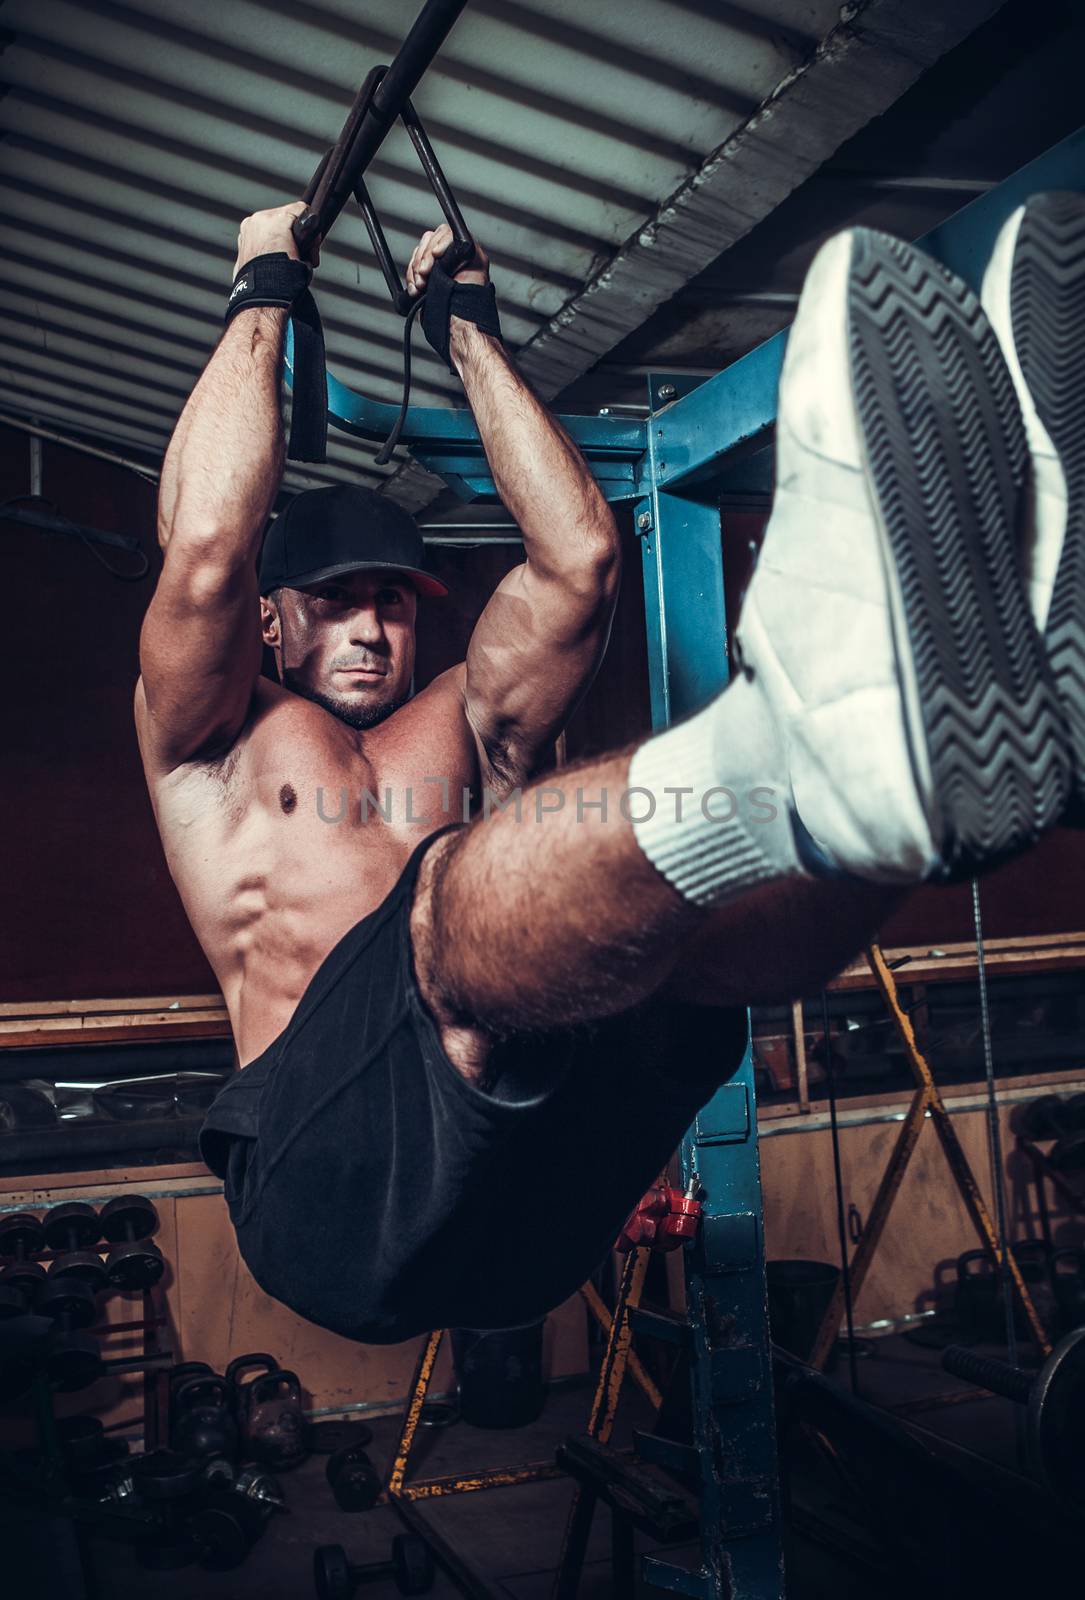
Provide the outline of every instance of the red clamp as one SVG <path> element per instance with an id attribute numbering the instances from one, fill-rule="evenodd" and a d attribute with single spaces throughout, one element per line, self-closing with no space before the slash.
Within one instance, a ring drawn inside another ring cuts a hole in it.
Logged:
<path id="1" fill-rule="evenodd" d="M 615 1247 L 620 1253 L 627 1253 L 635 1248 L 644 1247 L 663 1252 L 673 1251 L 695 1237 L 702 1209 L 701 1203 L 695 1197 L 700 1188 L 699 1180 L 692 1178 L 685 1192 L 661 1183 L 653 1185 L 630 1214 L 623 1226 Z"/>

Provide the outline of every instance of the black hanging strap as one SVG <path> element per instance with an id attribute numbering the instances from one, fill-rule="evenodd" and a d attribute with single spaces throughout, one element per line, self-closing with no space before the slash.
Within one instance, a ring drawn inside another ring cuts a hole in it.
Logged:
<path id="1" fill-rule="evenodd" d="M 294 356 L 291 425 L 287 456 L 296 461 L 321 463 L 326 460 L 327 422 L 327 387 L 325 349 L 322 326 L 316 303 L 309 288 L 313 269 L 282 251 L 253 258 L 240 269 L 229 296 L 225 318 L 227 324 L 242 310 L 255 306 L 277 306 L 290 310 Z"/>

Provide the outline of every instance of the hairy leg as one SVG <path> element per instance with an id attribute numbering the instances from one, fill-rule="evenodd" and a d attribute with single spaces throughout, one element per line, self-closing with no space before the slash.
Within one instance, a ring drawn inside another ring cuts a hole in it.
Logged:
<path id="1" fill-rule="evenodd" d="M 614 1015 L 663 988 L 676 997 L 716 1004 L 788 999 L 826 981 L 857 951 L 900 897 L 883 889 L 824 881 L 792 881 L 765 885 L 717 909 L 700 909 L 674 890 L 644 855 L 619 801 L 628 788 L 629 752 L 565 770 L 522 792 L 517 811 L 509 807 L 435 842 L 425 857 L 412 913 L 412 941 L 421 993 L 440 1024 L 450 1057 L 469 1073 L 481 1071 L 486 1035 L 542 1030 Z"/>
<path id="2" fill-rule="evenodd" d="M 709 912 L 685 938 L 662 990 L 669 997 L 696 1004 L 771 1004 L 819 991 L 875 937 L 880 926 L 902 903 L 907 892 L 871 884 L 809 880 L 787 881 L 755 888 L 741 899 Z"/>

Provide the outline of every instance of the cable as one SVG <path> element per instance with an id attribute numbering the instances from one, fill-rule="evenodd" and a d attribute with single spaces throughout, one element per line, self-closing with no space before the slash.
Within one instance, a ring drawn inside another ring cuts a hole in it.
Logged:
<path id="1" fill-rule="evenodd" d="M 405 319 L 403 345 L 404 371 L 403 395 L 400 409 L 392 431 L 374 459 L 374 465 L 382 466 L 389 461 L 398 442 L 406 419 L 409 402 L 411 382 L 411 339 L 414 322 L 424 304 L 424 294 L 414 303 Z"/>
<path id="2" fill-rule="evenodd" d="M 8 508 L 29 503 L 48 507 L 55 522 L 62 530 L 79 539 L 96 560 L 119 582 L 137 582 L 146 577 L 150 567 L 149 557 L 137 545 L 133 550 L 143 565 L 135 572 L 125 572 L 113 566 L 97 549 L 94 543 L 79 525 L 74 523 L 61 512 L 54 501 L 44 495 L 26 494 L 9 497 L 0 503 L 0 519 Z"/>
<path id="3" fill-rule="evenodd" d="M 991 1180 L 997 1220 L 1000 1258 L 999 1274 L 1003 1303 L 1008 1361 L 1016 1366 L 1018 1362 L 1013 1282 L 1009 1264 L 1009 1246 L 1003 1176 L 1003 1156 L 993 1058 L 993 1051 L 978 881 L 974 876 L 971 882 L 973 918 L 977 957 L 977 968 L 987 1100 L 986 1112 Z M 1014 1407 L 1019 1460 L 1024 1450 L 1024 1414 Z"/>
<path id="4" fill-rule="evenodd" d="M 847 1243 L 836 1099 L 835 1075 L 830 1038 L 827 991 L 822 990 L 821 1000 L 822 1006 L 823 1038 L 825 1052 L 834 1170 L 834 1176 L 841 1268 L 844 1287 L 851 1391 L 857 1396 L 859 1391 L 849 1257 Z"/>

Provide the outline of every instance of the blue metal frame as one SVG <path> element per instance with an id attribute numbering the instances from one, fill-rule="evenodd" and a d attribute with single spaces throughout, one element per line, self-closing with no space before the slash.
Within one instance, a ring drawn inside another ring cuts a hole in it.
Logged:
<path id="1" fill-rule="evenodd" d="M 401 440 L 421 464 L 437 474 L 464 500 L 497 499 L 496 493 L 474 417 L 468 408 L 411 406 Z M 570 415 L 559 418 L 587 459 L 608 501 L 629 500 L 637 493 L 636 476 L 647 447 L 647 421 L 639 419 L 628 420 L 608 416 Z M 329 371 L 327 375 L 329 420 L 339 430 L 374 443 L 381 443 L 389 436 L 398 415 L 399 405 L 369 399 L 352 391 Z M 285 362 L 288 383 L 293 380 L 293 336 L 288 324 Z"/>
<path id="2" fill-rule="evenodd" d="M 786 329 L 645 422 L 612 417 L 563 415 L 560 420 L 588 459 L 611 501 L 639 500 L 661 488 L 684 493 L 702 484 L 707 498 L 739 486 L 755 455 L 757 476 L 765 477 L 765 451 L 775 419 L 777 387 L 787 338 Z M 1085 184 L 1085 128 L 1073 134 L 932 231 L 918 243 L 977 287 L 998 228 L 1016 205 L 1037 189 L 1080 188 Z M 402 439 L 419 462 L 447 479 L 464 498 L 496 499 L 474 418 L 466 408 L 410 407 Z M 329 416 L 334 426 L 357 437 L 380 443 L 389 435 L 399 408 L 355 394 L 328 372 Z M 287 367 L 291 377 L 292 345 L 288 338 Z"/>
<path id="3" fill-rule="evenodd" d="M 765 1295 L 764 1246 L 752 1055 L 749 1043 L 740 1066 L 714 1094 L 682 1141 L 681 1158 L 683 1184 L 696 1175 L 702 1188 L 703 1218 L 698 1240 L 685 1261 L 695 1442 L 700 1479 L 701 1565 L 693 1572 L 659 1557 L 644 1557 L 643 1574 L 652 1587 L 709 1600 L 730 1596 L 780 1600 L 784 1583 L 778 1497 L 770 1346 Z M 686 498 L 663 486 L 676 454 L 669 417 L 682 410 L 681 379 L 670 379 L 667 388 L 679 398 L 656 422 L 661 376 L 650 379 L 652 488 L 636 515 L 641 538 L 653 724 L 657 728 L 695 709 L 726 684 L 728 671 L 720 512 L 716 500 Z M 745 426 L 741 403 L 730 405 L 730 421 Z M 643 1440 L 642 1452 L 652 1457 L 651 1441 Z"/>
<path id="4" fill-rule="evenodd" d="M 683 1177 L 698 1176 L 705 1192 L 704 1226 L 686 1261 L 697 1448 L 702 1478 L 702 1563 L 695 1572 L 646 1556 L 644 1574 L 653 1586 L 706 1600 L 781 1600 L 783 1581 L 752 1058 L 749 1048 L 740 1067 L 699 1114 L 682 1145 Z M 668 403 L 661 405 L 662 374 L 650 386 L 651 413 L 646 423 L 588 416 L 561 419 L 591 464 L 610 500 L 632 500 L 642 551 L 653 725 L 658 728 L 701 705 L 727 681 L 720 505 L 729 493 L 772 490 L 772 439 L 786 330 L 711 379 L 683 393 L 680 378 L 668 381 Z M 1085 188 L 1085 135 L 1082 129 L 945 222 L 920 243 L 976 287 L 1003 219 L 1031 193 L 1047 188 Z M 403 438 L 418 460 L 448 480 L 464 498 L 496 497 L 473 418 L 467 410 L 410 408 Z M 331 421 L 356 436 L 381 441 L 391 429 L 397 408 L 362 399 L 329 376 Z"/>

